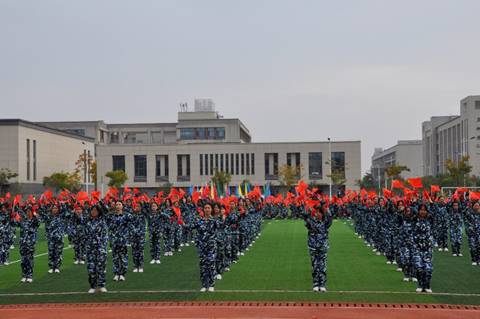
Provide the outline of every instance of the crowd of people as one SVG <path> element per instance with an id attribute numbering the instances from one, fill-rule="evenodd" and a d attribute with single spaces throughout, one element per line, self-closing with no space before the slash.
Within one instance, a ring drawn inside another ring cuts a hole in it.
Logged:
<path id="1" fill-rule="evenodd" d="M 19 249 L 21 257 L 21 283 L 33 282 L 34 258 L 40 224 L 44 223 L 48 249 L 49 274 L 59 274 L 62 267 L 65 235 L 74 252 L 74 264 L 86 265 L 90 287 L 89 293 L 106 292 L 107 256 L 111 253 L 113 265 L 113 281 L 125 281 L 129 267 L 129 249 L 131 253 L 133 273 L 143 273 L 147 240 L 150 265 L 161 264 L 161 256 L 167 257 L 179 252 L 184 247 L 195 243 L 198 253 L 202 292 L 214 292 L 215 283 L 254 243 L 261 234 L 263 219 L 303 219 L 308 232 L 307 245 L 311 259 L 313 291 L 326 293 L 328 240 L 329 229 L 334 218 L 351 219 L 355 233 L 375 254 L 385 256 L 387 265 L 397 265 L 397 271 L 403 272 L 405 282 L 417 282 L 417 292 L 432 293 L 433 250 L 449 252 L 449 241 L 452 256 L 462 258 L 463 228 L 467 237 L 473 267 L 480 265 L 480 194 L 461 189 L 446 198 L 438 192 L 407 190 L 401 196 L 385 189 L 382 197 L 362 189 L 359 193 L 351 191 L 331 198 L 300 181 L 294 192 L 265 197 L 258 186 L 244 196 L 210 196 L 210 190 L 187 192 L 173 188 L 167 196 L 160 192 L 151 197 L 134 189 L 110 189 L 103 198 L 95 191 L 89 194 L 84 192 L 72 193 L 64 191 L 55 196 L 48 190 L 37 199 L 33 195 L 22 201 L 22 195 L 0 197 L 0 265 L 8 265 L 10 251 L 13 247 L 16 230 L 19 229 Z"/>

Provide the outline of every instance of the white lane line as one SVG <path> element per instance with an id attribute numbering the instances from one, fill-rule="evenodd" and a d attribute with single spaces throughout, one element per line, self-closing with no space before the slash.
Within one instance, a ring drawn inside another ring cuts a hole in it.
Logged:
<path id="1" fill-rule="evenodd" d="M 46 253 L 42 253 L 34 256 L 34 258 L 41 257 L 49 254 L 48 253 L 47 251 Z M 21 262 L 21 258 L 20 260 L 16 260 L 8 263 L 10 264 L 8 265 L 7 266 Z M 68 247 L 68 246 L 64 248 L 63 247 L 63 251 L 73 248 L 72 247 Z"/>
<path id="2" fill-rule="evenodd" d="M 401 295 L 418 295 L 450 296 L 471 297 L 480 297 L 480 294 L 456 293 L 450 293 L 442 292 L 427 294 L 421 294 L 414 292 L 379 291 L 335 291 L 329 290 L 329 293 L 344 294 L 378 294 Z M 167 294 L 175 293 L 182 294 L 199 293 L 199 290 L 125 290 L 121 291 L 109 291 L 108 294 Z M 314 294 L 320 295 L 309 290 L 216 290 L 217 293 L 277 293 L 282 294 L 291 293 Z M 87 292 L 56 292 L 34 293 L 6 293 L 0 294 L 1 297 L 28 296 L 50 296 L 73 295 L 87 295 Z"/>

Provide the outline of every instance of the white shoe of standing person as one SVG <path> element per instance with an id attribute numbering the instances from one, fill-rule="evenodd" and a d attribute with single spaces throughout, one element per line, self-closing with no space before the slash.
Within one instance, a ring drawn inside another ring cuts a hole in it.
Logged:
<path id="1" fill-rule="evenodd" d="M 315 292 L 319 292 L 319 287 L 314 287 L 313 290 Z"/>
<path id="2" fill-rule="evenodd" d="M 107 291 L 108 290 L 104 287 L 102 287 L 98 290 L 102 293 L 106 293 Z"/>
<path id="3" fill-rule="evenodd" d="M 139 273 L 143 273 L 144 271 L 144 269 L 143 268 L 139 268 L 138 271 Z"/>
<path id="4" fill-rule="evenodd" d="M 118 281 L 119 280 L 119 276 L 117 275 L 115 275 L 113 279 L 113 281 Z"/>
<path id="5" fill-rule="evenodd" d="M 127 279 L 122 275 L 119 276 L 119 281 L 124 281 Z"/>
<path id="6" fill-rule="evenodd" d="M 151 259 L 150 264 L 155 264 L 156 262 L 156 260 L 152 260 Z"/>
<path id="7" fill-rule="evenodd" d="M 94 294 L 96 291 L 96 290 L 92 288 L 88 290 L 89 295 L 90 294 Z"/>
<path id="8" fill-rule="evenodd" d="M 208 292 L 214 292 L 214 287 L 209 287 L 208 290 Z"/>
<path id="9" fill-rule="evenodd" d="M 161 262 L 158 258 L 155 262 L 157 264 L 161 264 Z"/>
<path id="10" fill-rule="evenodd" d="M 200 289 L 200 292 L 206 292 L 207 290 L 207 288 L 203 287 Z"/>
<path id="11" fill-rule="evenodd" d="M 326 293 L 327 291 L 325 287 L 320 287 L 320 292 L 322 293 Z"/>
<path id="12" fill-rule="evenodd" d="M 49 269 L 48 272 L 50 274 L 52 274 L 54 271 L 54 269 Z"/>
<path id="13" fill-rule="evenodd" d="M 55 273 L 60 273 L 60 270 L 59 269 L 55 269 L 54 272 Z"/>
<path id="14" fill-rule="evenodd" d="M 21 283 L 25 283 L 27 279 L 24 277 L 21 279 Z"/>

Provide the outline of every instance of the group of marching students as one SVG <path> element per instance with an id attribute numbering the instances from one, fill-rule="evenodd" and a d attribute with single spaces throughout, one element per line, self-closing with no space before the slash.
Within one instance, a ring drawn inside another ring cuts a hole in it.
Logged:
<path id="1" fill-rule="evenodd" d="M 106 292 L 107 254 L 112 254 L 114 281 L 126 281 L 130 248 L 134 273 L 144 273 L 145 247 L 148 239 L 151 265 L 161 264 L 161 255 L 170 256 L 191 244 L 196 244 L 200 266 L 201 291 L 213 292 L 215 283 L 254 243 L 261 233 L 263 219 L 303 218 L 308 233 L 307 246 L 311 258 L 313 291 L 326 293 L 328 240 L 329 230 L 334 218 L 351 219 L 355 234 L 378 255 L 384 255 L 388 265 L 397 265 L 397 271 L 404 274 L 404 281 L 417 283 L 417 292 L 432 293 L 431 284 L 433 265 L 433 249 L 447 253 L 450 247 L 453 257 L 462 257 L 463 228 L 466 232 L 473 266 L 480 266 L 480 194 L 466 191 L 457 192 L 452 196 L 445 197 L 439 193 L 418 193 L 413 191 L 403 196 L 393 196 L 391 192 L 380 196 L 363 190 L 359 193 L 348 191 L 342 196 L 326 196 L 300 182 L 293 193 L 288 192 L 285 198 L 281 195 L 264 197 L 258 187 L 244 197 L 230 196 L 220 198 L 195 191 L 189 194 L 175 188 L 165 197 L 161 191 L 151 198 L 135 189 L 124 188 L 123 192 L 113 188 L 101 199 L 99 192 L 73 194 L 65 190 L 56 197 L 48 190 L 37 201 L 32 195 L 23 203 L 19 194 L 10 202 L 10 195 L 0 199 L 0 265 L 7 265 L 16 229 L 20 228 L 21 283 L 31 283 L 33 279 L 34 255 L 40 223 L 44 223 L 48 247 L 48 273 L 59 273 L 62 265 L 65 235 L 74 249 L 74 264 L 86 264 L 90 286 L 89 293 Z"/>
<path id="2" fill-rule="evenodd" d="M 181 252 L 182 247 L 196 244 L 200 266 L 201 292 L 214 292 L 215 280 L 221 280 L 223 273 L 230 270 L 230 265 L 237 262 L 240 256 L 244 255 L 260 235 L 262 218 L 256 190 L 249 199 L 232 197 L 224 199 L 201 198 L 198 194 L 188 195 L 182 190 L 173 189 L 165 198 L 161 192 L 150 198 L 145 194 L 125 188 L 123 196 L 119 195 L 118 190 L 111 189 L 102 200 L 98 192 L 74 194 L 64 191 L 57 197 L 53 197 L 51 192 L 44 193 L 38 201 L 32 195 L 21 204 L 21 194 L 11 202 L 6 198 L 0 199 L 0 265 L 8 265 L 9 252 L 13 245 L 16 228 L 20 229 L 19 247 L 21 258 L 22 283 L 33 283 L 34 257 L 40 223 L 45 223 L 45 232 L 48 245 L 48 273 L 53 274 L 59 273 L 63 262 L 64 237 L 68 236 L 69 242 L 74 252 L 74 264 L 86 264 L 90 286 L 89 293 L 106 292 L 106 269 L 108 252 L 112 255 L 114 281 L 125 281 L 127 276 L 130 248 L 133 265 L 133 273 L 144 273 L 145 241 L 149 241 L 150 264 L 156 265 L 161 263 L 161 256 L 173 256 L 174 252 Z"/>

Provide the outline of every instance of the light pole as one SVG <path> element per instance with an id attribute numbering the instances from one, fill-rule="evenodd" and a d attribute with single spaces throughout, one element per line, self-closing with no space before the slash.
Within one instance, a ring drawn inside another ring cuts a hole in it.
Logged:
<path id="1" fill-rule="evenodd" d="M 332 197 L 332 160 L 331 143 L 331 139 L 332 138 L 328 137 L 329 147 L 329 172 L 330 176 L 329 183 L 329 194 L 330 200 Z"/>
<path id="2" fill-rule="evenodd" d="M 88 177 L 87 159 L 87 151 L 88 150 L 84 149 L 84 174 L 85 190 L 88 194 L 88 181 L 87 177 Z M 84 142 L 81 143 L 86 146 L 86 143 Z"/>

